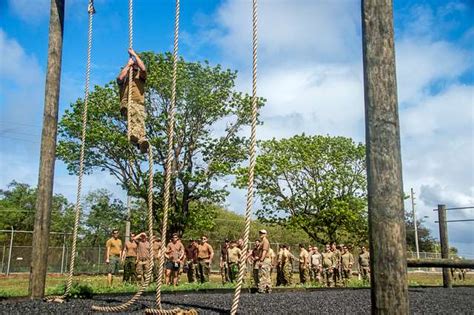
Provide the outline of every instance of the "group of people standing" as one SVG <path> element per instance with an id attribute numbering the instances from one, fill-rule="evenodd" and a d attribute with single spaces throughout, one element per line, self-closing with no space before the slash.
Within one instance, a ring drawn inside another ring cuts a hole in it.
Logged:
<path id="1" fill-rule="evenodd" d="M 246 263 L 255 287 L 262 293 L 270 293 L 272 286 L 271 274 L 276 268 L 276 286 L 293 285 L 293 269 L 296 262 L 298 266 L 300 284 L 313 283 L 320 283 L 329 287 L 338 286 L 346 286 L 352 275 L 355 261 L 350 247 L 344 245 L 326 244 L 324 251 L 320 252 L 317 246 L 309 246 L 299 245 L 299 254 L 296 258 L 290 251 L 290 247 L 285 244 L 280 244 L 277 254 L 271 249 L 266 230 L 259 230 L 259 239 L 255 241 L 254 245 L 244 256 L 243 247 L 243 240 L 230 241 L 226 239 L 221 247 L 219 264 L 221 273 L 222 283 L 235 282 L 239 271 L 239 263 L 242 258 Z M 106 244 L 106 260 L 109 286 L 112 284 L 112 276 L 118 272 L 123 263 L 123 282 L 144 282 L 149 258 L 149 250 L 152 245 L 154 258 L 153 281 L 158 278 L 158 269 L 162 248 L 162 243 L 160 239 L 154 239 L 150 241 L 144 232 L 137 235 L 130 233 L 130 237 L 122 248 L 122 243 L 119 237 L 118 230 L 114 230 L 111 237 Z M 191 239 L 185 247 L 177 234 L 173 234 L 165 249 L 164 256 L 165 284 L 178 285 L 181 274 L 185 272 L 189 283 L 197 282 L 204 283 L 209 281 L 210 268 L 214 257 L 213 247 L 208 243 L 208 238 L 204 234 L 199 240 Z M 370 278 L 370 259 L 368 251 L 363 245 L 358 257 L 359 275 L 363 280 L 368 282 Z"/>
<path id="2" fill-rule="evenodd" d="M 145 232 L 139 234 L 131 233 L 129 238 L 123 246 L 119 236 L 118 230 L 113 230 L 111 238 L 106 243 L 106 259 L 108 284 L 112 286 L 113 275 L 118 275 L 121 264 L 123 267 L 123 282 L 144 282 L 149 260 L 150 246 L 153 246 L 153 281 L 156 281 L 158 277 L 158 269 L 162 248 L 162 241 L 158 239 L 149 240 Z M 207 243 L 207 236 L 202 236 L 200 241 L 194 240 L 190 240 L 189 245 L 185 248 L 177 234 L 173 234 L 169 242 L 165 248 L 164 256 L 165 260 L 164 268 L 165 272 L 164 280 L 165 284 L 178 285 L 180 276 L 183 272 L 187 273 L 189 283 L 197 280 L 202 283 L 209 281 L 210 265 L 214 255 L 213 247 Z"/>
<path id="3" fill-rule="evenodd" d="M 352 276 L 355 261 L 349 247 L 342 244 L 331 243 L 325 245 L 325 250 L 320 253 L 318 247 L 314 246 L 309 246 L 307 250 L 303 244 L 299 245 L 300 251 L 298 259 L 300 284 L 305 284 L 309 281 L 314 282 L 318 282 L 329 287 L 338 286 L 342 285 L 347 286 L 349 280 Z M 288 271 L 292 269 L 292 261 L 296 259 L 289 251 L 287 246 L 283 245 L 278 255 L 277 270 L 280 270 L 279 278 L 277 275 L 277 283 L 285 284 L 291 284 L 291 279 L 292 273 Z M 369 281 L 370 271 L 369 254 L 363 245 L 358 258 L 359 274 L 364 281 Z M 289 264 L 288 268 L 284 264 Z"/>

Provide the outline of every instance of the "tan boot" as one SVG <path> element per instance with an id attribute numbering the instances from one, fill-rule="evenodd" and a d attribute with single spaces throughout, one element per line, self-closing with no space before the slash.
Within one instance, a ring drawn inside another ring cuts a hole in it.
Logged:
<path id="1" fill-rule="evenodd" d="M 149 148 L 149 143 L 147 139 L 145 138 L 144 138 L 140 140 L 139 143 L 140 152 L 143 154 L 147 153 Z"/>

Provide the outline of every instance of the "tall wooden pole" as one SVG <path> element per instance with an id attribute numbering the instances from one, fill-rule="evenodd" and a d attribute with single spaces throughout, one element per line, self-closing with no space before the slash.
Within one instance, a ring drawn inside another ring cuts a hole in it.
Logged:
<path id="1" fill-rule="evenodd" d="M 32 249 L 32 260 L 30 269 L 29 290 L 29 294 L 30 298 L 35 299 L 42 298 L 44 295 L 48 255 L 48 249 L 52 199 L 55 159 L 58 116 L 58 110 L 60 83 L 64 19 L 64 4 L 65 0 L 51 0 L 49 32 L 48 57 L 45 90 L 44 113 L 41 146 L 38 187 Z"/>
<path id="2" fill-rule="evenodd" d="M 448 235 L 446 215 L 446 205 L 438 205 L 438 210 L 439 232 L 440 238 L 441 254 L 441 258 L 445 259 L 449 259 L 449 248 Z M 443 287 L 448 288 L 452 288 L 452 284 L 450 270 L 447 268 L 443 268 L 442 275 L 443 273 Z"/>
<path id="3" fill-rule="evenodd" d="M 362 11 L 363 51 L 365 102 L 366 130 L 369 221 L 369 231 L 371 262 L 371 297 L 373 314 L 408 314 L 408 296 L 405 228 L 404 215 L 402 173 L 396 77 L 393 18 L 393 5 L 391 0 L 362 0 Z"/>

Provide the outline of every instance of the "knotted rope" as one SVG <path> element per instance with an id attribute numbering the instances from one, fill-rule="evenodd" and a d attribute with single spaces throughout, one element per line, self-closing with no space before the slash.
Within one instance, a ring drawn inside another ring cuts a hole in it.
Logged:
<path id="1" fill-rule="evenodd" d="M 73 230 L 72 250 L 71 255 L 69 272 L 66 285 L 65 293 L 60 296 L 52 296 L 47 298 L 48 301 L 58 301 L 60 302 L 68 296 L 72 287 L 73 276 L 74 272 L 76 253 L 77 237 L 81 211 L 81 199 L 82 185 L 84 170 L 84 160 L 86 139 L 87 119 L 90 80 L 91 60 L 92 45 L 93 23 L 93 15 L 95 11 L 93 0 L 89 0 L 88 9 L 89 18 L 88 31 L 88 40 L 87 57 L 85 79 L 85 92 L 82 116 L 81 146 L 80 153 L 80 158 L 77 190 L 75 208 L 75 218 Z"/>
<path id="2" fill-rule="evenodd" d="M 250 227 L 250 219 L 252 211 L 254 192 L 254 172 L 256 161 L 256 132 L 258 108 L 257 87 L 257 43 L 258 45 L 257 36 L 257 0 L 253 0 L 253 60 L 252 95 L 251 132 L 250 153 L 250 157 L 248 175 L 248 186 L 245 219 L 244 243 L 243 252 L 240 258 L 239 265 L 239 271 L 238 278 L 231 310 L 232 315 L 236 314 L 239 306 L 241 291 L 243 280 L 246 270 L 246 265 Z"/>

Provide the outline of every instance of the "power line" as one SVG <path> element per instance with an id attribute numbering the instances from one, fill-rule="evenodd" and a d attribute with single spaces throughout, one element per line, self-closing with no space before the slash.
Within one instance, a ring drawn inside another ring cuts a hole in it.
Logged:
<path id="1" fill-rule="evenodd" d="M 464 207 L 457 207 L 447 208 L 444 210 L 461 210 L 470 209 L 474 209 L 474 206 L 468 206 Z M 436 209 L 433 209 L 433 211 L 438 211 L 437 207 Z"/>
<path id="2" fill-rule="evenodd" d="M 467 222 L 474 221 L 474 219 L 460 219 L 456 220 L 448 220 L 445 222 Z M 439 223 L 439 221 L 435 221 L 435 223 Z"/>

